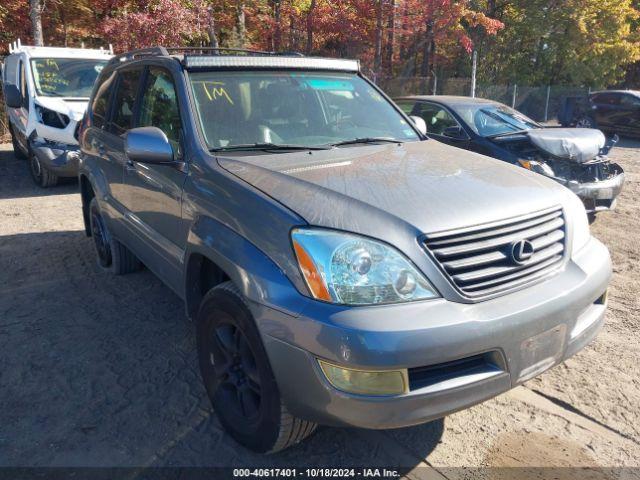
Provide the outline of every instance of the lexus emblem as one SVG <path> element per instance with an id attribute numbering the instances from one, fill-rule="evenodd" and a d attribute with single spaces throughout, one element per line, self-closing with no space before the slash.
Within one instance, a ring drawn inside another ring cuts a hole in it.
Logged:
<path id="1" fill-rule="evenodd" d="M 532 257 L 534 253 L 534 249 L 533 245 L 530 241 L 526 240 L 522 240 L 511 243 L 511 258 L 513 262 L 519 265 L 523 265 Z"/>

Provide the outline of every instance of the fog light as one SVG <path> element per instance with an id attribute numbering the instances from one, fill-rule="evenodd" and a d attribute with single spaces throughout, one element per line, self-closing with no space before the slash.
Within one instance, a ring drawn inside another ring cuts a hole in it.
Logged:
<path id="1" fill-rule="evenodd" d="M 378 371 L 353 369 L 341 367 L 326 362 L 321 360 L 318 360 L 320 366 L 329 382 L 337 389 L 349 393 L 365 395 L 376 395 L 380 396 L 389 395 L 396 395 L 408 392 L 408 375 L 406 369 L 400 370 L 388 370 Z"/>

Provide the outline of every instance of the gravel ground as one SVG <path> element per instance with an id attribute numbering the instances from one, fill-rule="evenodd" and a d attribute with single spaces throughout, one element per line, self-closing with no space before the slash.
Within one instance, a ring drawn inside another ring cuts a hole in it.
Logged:
<path id="1" fill-rule="evenodd" d="M 596 341 L 578 355 L 527 384 L 488 402 L 423 426 L 389 431 L 323 428 L 304 443 L 279 454 L 267 457 L 250 454 L 222 432 L 208 402 L 197 371 L 193 325 L 185 318 L 181 301 L 147 270 L 123 277 L 111 277 L 96 268 L 91 241 L 84 236 L 77 185 L 73 181 L 46 191 L 33 186 L 26 163 L 15 159 L 8 145 L 0 146 L 0 466 L 190 466 L 351 465 L 355 466 L 394 465 L 409 468 L 409 478 L 468 478 L 487 474 L 476 467 L 640 467 L 640 389 L 638 328 L 640 324 L 640 143 L 625 141 L 612 155 L 626 170 L 627 182 L 616 213 L 599 215 L 592 232 L 610 247 L 615 265 L 606 326 Z M 623 478 L 640 478 L 639 470 L 625 472 Z"/>

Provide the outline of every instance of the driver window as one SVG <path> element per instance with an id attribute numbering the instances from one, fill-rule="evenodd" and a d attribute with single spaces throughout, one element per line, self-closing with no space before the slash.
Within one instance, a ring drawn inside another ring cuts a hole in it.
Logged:
<path id="1" fill-rule="evenodd" d="M 173 80 L 169 72 L 161 68 L 151 67 L 144 86 L 139 118 L 138 126 L 142 127 L 149 126 L 153 126 L 158 128 L 163 131 L 172 145 L 175 152 L 179 152 L 179 145 L 181 128 L 181 124 L 177 97 Z"/>
<path id="2" fill-rule="evenodd" d="M 21 59 L 19 69 L 19 85 L 20 92 L 22 96 L 23 108 L 29 111 L 29 96 L 28 91 L 27 80 L 25 70 L 25 64 Z"/>
<path id="3" fill-rule="evenodd" d="M 458 122 L 455 119 L 447 110 L 442 107 L 433 104 L 425 103 L 421 103 L 417 108 L 416 114 L 424 119 L 427 125 L 427 130 L 430 134 L 443 135 L 444 129 L 451 127 L 459 126 Z"/>

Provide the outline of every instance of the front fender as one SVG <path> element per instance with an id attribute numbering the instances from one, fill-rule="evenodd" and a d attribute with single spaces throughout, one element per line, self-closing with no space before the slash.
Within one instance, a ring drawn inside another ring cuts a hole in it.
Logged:
<path id="1" fill-rule="evenodd" d="M 201 257 L 207 258 L 223 271 L 240 290 L 247 300 L 276 309 L 293 316 L 299 315 L 307 301 L 305 297 L 299 293 L 291 282 L 277 265 L 251 242 L 221 223 L 209 217 L 199 217 L 194 223 L 189 233 L 185 255 L 185 276 L 184 281 L 186 306 L 188 316 L 192 317 L 196 312 L 203 294 L 198 285 Z"/>

